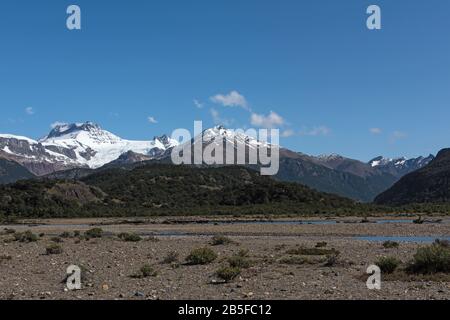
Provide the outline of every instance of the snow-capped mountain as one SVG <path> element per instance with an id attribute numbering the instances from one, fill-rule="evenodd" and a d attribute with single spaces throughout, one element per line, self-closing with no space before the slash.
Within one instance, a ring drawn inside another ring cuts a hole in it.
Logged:
<path id="1" fill-rule="evenodd" d="M 435 157 L 431 154 L 427 157 L 420 157 L 408 159 L 404 157 L 394 158 L 395 159 L 385 158 L 381 156 L 375 158 L 368 162 L 371 167 L 397 176 L 402 176 L 411 172 L 419 169 L 429 164 Z"/>
<path id="2" fill-rule="evenodd" d="M 249 135 L 242 131 L 237 131 L 228 129 L 223 126 L 216 126 L 209 129 L 204 130 L 202 134 L 194 138 L 194 143 L 200 142 L 203 135 L 203 142 L 207 144 L 212 143 L 221 143 L 225 142 L 234 143 L 237 145 L 242 144 L 247 146 L 252 149 L 265 146 L 269 146 L 270 144 L 264 141 L 261 141 L 251 135 Z"/>
<path id="3" fill-rule="evenodd" d="M 9 135 L 0 135 L 0 156 L 20 163 L 37 175 L 42 175 L 56 171 L 71 168 L 80 167 L 97 168 L 117 159 L 122 155 L 130 151 L 155 158 L 162 154 L 170 148 L 176 146 L 178 142 L 166 136 L 156 137 L 151 141 L 135 141 L 123 139 L 103 129 L 97 124 L 90 122 L 85 123 L 63 124 L 55 126 L 47 136 L 37 141 L 25 137 Z"/>

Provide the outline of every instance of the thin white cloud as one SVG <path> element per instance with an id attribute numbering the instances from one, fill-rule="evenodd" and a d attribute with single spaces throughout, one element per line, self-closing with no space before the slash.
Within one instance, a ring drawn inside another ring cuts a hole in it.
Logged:
<path id="1" fill-rule="evenodd" d="M 394 131 L 392 137 L 396 139 L 402 139 L 407 137 L 407 134 L 403 132 L 399 131 Z"/>
<path id="2" fill-rule="evenodd" d="M 285 120 L 279 115 L 275 112 L 271 111 L 269 115 L 258 114 L 254 113 L 251 114 L 251 124 L 254 126 L 264 128 L 271 128 L 280 127 L 284 125 L 285 124 Z"/>
<path id="3" fill-rule="evenodd" d="M 199 101 L 200 100 L 194 99 L 193 102 L 195 106 L 199 109 L 202 109 L 204 106 L 204 104 Z"/>
<path id="4" fill-rule="evenodd" d="M 27 115 L 34 115 L 35 113 L 32 107 L 28 107 L 24 109 L 26 110 L 25 111 Z"/>
<path id="5" fill-rule="evenodd" d="M 213 103 L 220 104 L 226 107 L 240 107 L 246 110 L 250 110 L 246 98 L 238 92 L 236 91 L 232 91 L 228 94 L 218 94 L 210 98 L 210 99 Z"/>
<path id="6" fill-rule="evenodd" d="M 371 134 L 378 135 L 382 133 L 382 129 L 380 128 L 370 128 L 369 130 Z"/>
<path id="7" fill-rule="evenodd" d="M 284 130 L 281 134 L 281 136 L 285 138 L 290 137 L 295 135 L 295 132 L 291 129 L 286 129 L 288 130 Z"/>
<path id="8" fill-rule="evenodd" d="M 150 116 L 147 118 L 149 123 L 153 124 L 157 124 L 159 122 L 152 116 Z"/>
<path id="9" fill-rule="evenodd" d="M 326 136 L 330 134 L 331 133 L 331 129 L 325 126 L 319 126 L 315 127 L 311 128 L 313 129 L 304 128 L 300 133 L 300 135 L 305 136 Z"/>
<path id="10" fill-rule="evenodd" d="M 394 131 L 391 136 L 390 139 L 390 143 L 395 143 L 399 140 L 401 140 L 407 138 L 407 133 L 400 131 Z"/>

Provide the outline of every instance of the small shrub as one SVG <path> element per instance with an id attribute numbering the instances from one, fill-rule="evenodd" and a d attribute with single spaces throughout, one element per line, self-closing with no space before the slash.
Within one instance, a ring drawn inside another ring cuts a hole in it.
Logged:
<path id="1" fill-rule="evenodd" d="M 160 240 L 156 237 L 154 236 L 150 236 L 145 240 L 148 241 L 153 242 L 157 242 Z"/>
<path id="2" fill-rule="evenodd" d="M 61 254 L 63 251 L 62 247 L 60 245 L 54 244 L 50 244 L 46 249 L 46 254 L 48 255 Z"/>
<path id="3" fill-rule="evenodd" d="M 327 242 L 319 242 L 317 243 L 316 243 L 315 247 L 318 248 L 322 248 L 327 246 Z"/>
<path id="4" fill-rule="evenodd" d="M 383 247 L 387 249 L 392 248 L 397 248 L 399 247 L 399 243 L 394 241 L 386 241 L 383 243 Z"/>
<path id="5" fill-rule="evenodd" d="M 333 254 L 328 256 L 327 257 L 327 258 L 324 265 L 327 267 L 332 267 L 336 265 L 338 261 L 338 255 Z"/>
<path id="6" fill-rule="evenodd" d="M 87 239 L 94 238 L 102 238 L 103 234 L 103 230 L 100 228 L 92 228 L 94 229 L 87 230 L 84 234 Z"/>
<path id="7" fill-rule="evenodd" d="M 391 274 L 392 273 L 396 270 L 401 263 L 402 262 L 393 257 L 382 257 L 377 260 L 375 264 L 380 268 L 383 273 Z"/>
<path id="8" fill-rule="evenodd" d="M 335 249 L 313 248 L 295 248 L 297 249 L 292 249 L 287 251 L 286 253 L 292 255 L 313 255 L 311 256 L 318 255 L 338 255 L 339 253 L 340 252 Z"/>
<path id="9" fill-rule="evenodd" d="M 40 233 L 39 236 L 41 238 L 43 238 L 45 235 L 45 233 Z"/>
<path id="10" fill-rule="evenodd" d="M 7 260 L 11 260 L 13 258 L 9 255 L 0 255 L 0 262 Z"/>
<path id="11" fill-rule="evenodd" d="M 70 232 L 64 232 L 62 233 L 61 233 L 59 237 L 62 238 L 70 238 L 72 236 Z"/>
<path id="12" fill-rule="evenodd" d="M 132 233 L 121 233 L 117 236 L 122 240 L 128 242 L 138 242 L 142 240 L 142 239 L 139 235 Z"/>
<path id="13" fill-rule="evenodd" d="M 437 244 L 433 244 L 433 245 L 426 247 L 419 248 L 413 258 L 412 262 L 409 264 L 408 269 L 410 272 L 423 274 L 446 273 L 450 273 L 450 248 Z"/>
<path id="14" fill-rule="evenodd" d="M 414 224 L 423 224 L 425 222 L 423 218 L 421 217 L 423 216 L 419 216 L 419 218 L 414 220 L 413 221 Z"/>
<path id="15" fill-rule="evenodd" d="M 216 276 L 223 280 L 227 283 L 235 279 L 241 272 L 240 268 L 238 267 L 225 266 L 216 271 Z"/>
<path id="16" fill-rule="evenodd" d="M 4 230 L 5 234 L 13 234 L 17 232 L 13 229 L 5 228 Z"/>
<path id="17" fill-rule="evenodd" d="M 309 259 L 305 257 L 299 256 L 292 256 L 288 257 L 280 258 L 279 263 L 283 264 L 292 265 L 300 265 L 307 264 L 311 263 Z"/>
<path id="18" fill-rule="evenodd" d="M 249 250 L 247 249 L 240 249 L 237 255 L 237 256 L 244 257 L 248 257 L 249 255 Z"/>
<path id="19" fill-rule="evenodd" d="M 252 265 L 252 261 L 247 258 L 244 256 L 237 255 L 229 258 L 228 257 L 228 262 L 231 267 L 238 268 L 244 268 L 242 269 L 250 268 Z"/>
<path id="20" fill-rule="evenodd" d="M 157 276 L 157 271 L 151 266 L 147 264 L 146 264 L 142 266 L 136 274 L 132 275 L 133 278 L 142 278 L 153 277 Z"/>
<path id="21" fill-rule="evenodd" d="M 34 234 L 30 231 L 24 231 L 26 232 L 18 233 L 14 233 L 14 240 L 20 242 L 26 242 L 24 243 L 34 242 L 38 241 L 38 236 Z"/>
<path id="22" fill-rule="evenodd" d="M 232 243 L 232 241 L 229 237 L 217 235 L 212 238 L 212 245 L 216 246 L 219 245 L 226 245 Z"/>
<path id="23" fill-rule="evenodd" d="M 81 234 L 81 232 L 77 230 L 75 231 L 74 232 L 74 237 L 79 237 Z"/>
<path id="24" fill-rule="evenodd" d="M 60 243 L 64 242 L 62 238 L 60 237 L 52 237 L 51 240 L 52 241 L 56 243 Z"/>
<path id="25" fill-rule="evenodd" d="M 449 240 L 441 239 L 436 239 L 434 243 L 437 245 L 447 248 L 450 248 L 450 242 Z"/>
<path id="26" fill-rule="evenodd" d="M 203 265 L 208 264 L 212 262 L 217 259 L 217 255 L 212 249 L 204 247 L 206 248 L 199 248 L 192 250 L 186 259 L 186 262 L 191 265 Z"/>
<path id="27" fill-rule="evenodd" d="M 179 256 L 178 252 L 172 251 L 167 254 L 167 255 L 163 260 L 162 262 L 165 264 L 170 264 L 178 262 Z"/>

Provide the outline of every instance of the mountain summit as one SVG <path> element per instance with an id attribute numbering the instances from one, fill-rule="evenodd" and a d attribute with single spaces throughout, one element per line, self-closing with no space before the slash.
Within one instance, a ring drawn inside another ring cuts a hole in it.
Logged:
<path id="1" fill-rule="evenodd" d="M 43 138 L 45 139 L 56 138 L 65 135 L 73 133 L 78 131 L 97 132 L 101 132 L 102 130 L 100 126 L 92 122 L 88 121 L 88 122 L 83 123 L 63 124 L 65 123 L 55 125 L 47 137 Z"/>
<path id="2" fill-rule="evenodd" d="M 417 203 L 444 203 L 450 201 L 450 149 L 442 149 L 429 165 L 422 168 L 405 176 L 391 188 L 378 196 L 375 201 L 379 204 L 392 205 L 403 205 Z"/>
<path id="3" fill-rule="evenodd" d="M 147 155 L 153 158 L 163 154 L 168 149 L 178 145 L 176 141 L 165 136 L 149 141 L 136 141 L 123 139 L 106 130 L 102 129 L 99 125 L 91 122 L 84 123 L 60 124 L 54 127 L 48 135 L 38 141 L 24 137 L 8 135 L 0 135 L 0 157 L 18 162 L 37 175 L 43 175 L 61 170 L 80 167 L 93 168 L 98 168 L 117 159 L 122 155 L 130 151 L 140 154 Z"/>

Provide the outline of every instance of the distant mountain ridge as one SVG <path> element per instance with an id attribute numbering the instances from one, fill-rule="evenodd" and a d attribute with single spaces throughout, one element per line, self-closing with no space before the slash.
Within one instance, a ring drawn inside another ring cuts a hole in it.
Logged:
<path id="1" fill-rule="evenodd" d="M 135 141 L 123 139 L 91 122 L 84 123 L 64 124 L 57 125 L 43 138 L 38 141 L 20 136 L 0 134 L 0 157 L 20 164 L 35 175 L 56 178 L 72 178 L 83 177 L 103 168 L 133 168 L 141 164 L 156 160 L 166 162 L 170 161 L 170 151 L 180 143 L 165 135 L 146 141 Z M 433 160 L 433 156 L 410 159 L 388 159 L 378 157 L 366 163 L 334 154 L 315 157 L 283 148 L 280 148 L 280 169 L 275 178 L 281 181 L 295 182 L 306 185 L 319 191 L 331 193 L 365 202 L 371 202 L 376 196 L 390 187 L 404 175 L 421 168 Z M 245 146 L 246 150 L 259 148 L 268 144 L 242 133 L 229 130 L 222 126 L 205 129 L 201 136 L 194 137 L 192 141 L 197 143 L 202 137 L 203 148 L 213 143 L 231 142 Z"/>
<path id="2" fill-rule="evenodd" d="M 281 158 L 280 171 L 277 176 L 280 180 L 298 182 L 309 186 L 324 192 L 334 193 L 346 197 L 365 202 L 371 202 L 376 196 L 390 187 L 404 175 L 420 168 L 424 166 L 431 161 L 434 157 L 411 159 L 406 161 L 401 165 L 394 166 L 390 161 L 376 166 L 356 160 L 347 158 L 336 154 L 328 155 L 324 155 L 316 157 L 294 152 L 285 149 L 281 151 Z"/>
<path id="3" fill-rule="evenodd" d="M 418 203 L 446 203 L 450 202 L 450 149 L 442 149 L 437 155 L 435 159 L 426 166 L 405 176 L 398 181 L 394 186 L 378 196 L 375 200 L 376 204 L 395 205 L 404 205 Z"/>

